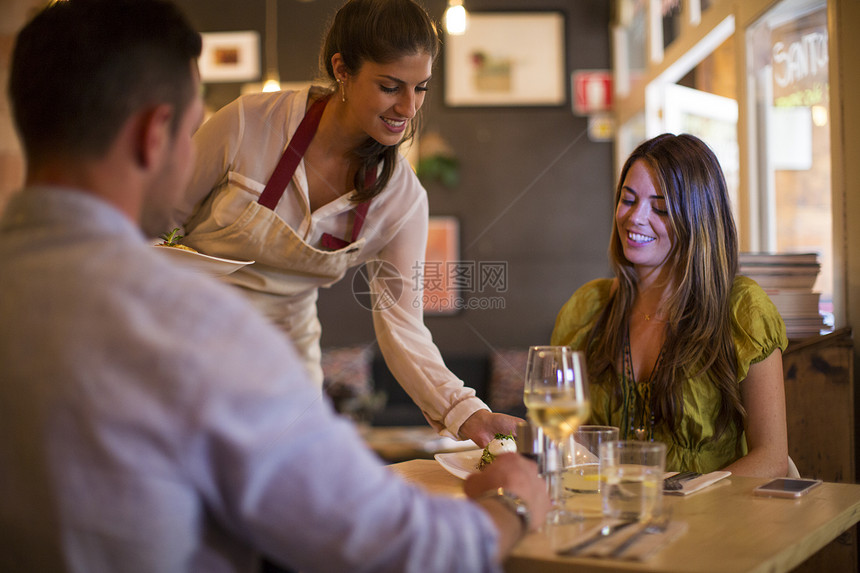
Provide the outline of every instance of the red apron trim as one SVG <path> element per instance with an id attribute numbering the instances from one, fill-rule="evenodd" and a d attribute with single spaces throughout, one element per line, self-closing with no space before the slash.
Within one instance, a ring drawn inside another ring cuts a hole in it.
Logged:
<path id="1" fill-rule="evenodd" d="M 325 96 L 313 103 L 302 120 L 265 187 L 258 201 L 259 204 L 273 211 L 284 193 L 312 139 L 316 132 L 329 97 Z M 328 249 L 337 250 L 343 248 L 356 241 L 364 222 L 370 201 L 364 201 L 354 208 L 355 215 L 352 236 L 349 242 L 324 232 L 322 237 L 322 245 Z M 366 173 L 365 182 L 367 186 L 372 185 L 376 178 L 376 172 L 374 168 Z"/>
<path id="2" fill-rule="evenodd" d="M 297 167 L 315 134 L 329 97 L 324 97 L 313 103 L 302 120 L 281 158 L 257 202 L 273 211 L 281 198 Z"/>
<path id="3" fill-rule="evenodd" d="M 346 247 L 357 240 L 367 214 L 370 204 L 370 200 L 358 204 L 354 209 L 354 214 L 353 227 L 350 242 L 327 233 L 323 233 L 321 240 L 322 245 L 327 249 L 338 250 Z M 365 178 L 365 186 L 370 186 L 376 181 L 376 171 L 373 169 L 367 172 Z"/>

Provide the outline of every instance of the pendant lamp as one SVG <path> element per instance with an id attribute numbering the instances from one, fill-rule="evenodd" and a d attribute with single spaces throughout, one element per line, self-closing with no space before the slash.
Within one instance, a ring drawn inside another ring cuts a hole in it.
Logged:
<path id="1" fill-rule="evenodd" d="M 468 22 L 468 14 L 463 4 L 463 0 L 449 0 L 448 5 L 443 18 L 446 31 L 449 35 L 461 35 L 465 33 Z"/>

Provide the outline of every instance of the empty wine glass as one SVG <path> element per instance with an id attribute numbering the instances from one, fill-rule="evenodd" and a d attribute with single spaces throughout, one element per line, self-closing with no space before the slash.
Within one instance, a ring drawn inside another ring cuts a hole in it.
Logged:
<path id="1" fill-rule="evenodd" d="M 564 467 L 561 445 L 563 441 L 568 440 L 576 428 L 588 418 L 590 411 L 589 395 L 584 355 L 565 346 L 532 346 L 529 350 L 524 391 L 524 401 L 530 421 L 542 428 L 550 447 L 545 456 L 553 507 L 548 516 L 548 523 L 555 524 L 567 523 L 581 519 L 580 514 L 565 510 L 561 479 L 561 473 Z"/>

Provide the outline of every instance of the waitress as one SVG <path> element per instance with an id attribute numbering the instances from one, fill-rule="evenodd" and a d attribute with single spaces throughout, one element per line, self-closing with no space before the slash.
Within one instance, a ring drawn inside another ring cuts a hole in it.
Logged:
<path id="1" fill-rule="evenodd" d="M 422 105 L 440 45 L 436 28 L 425 11 L 411 0 L 350 0 L 339 10 L 326 37 L 320 58 L 330 87 L 243 96 L 218 111 L 194 135 L 199 157 L 178 219 L 186 228 L 186 244 L 210 255 L 257 261 L 227 277 L 292 338 L 314 381 L 322 385 L 320 326 L 316 307 L 318 288 L 336 283 L 352 267 L 368 262 L 377 341 L 390 370 L 423 412 L 431 426 L 442 434 L 486 445 L 496 433 L 513 433 L 518 418 L 494 413 L 447 368 L 422 319 L 421 296 L 410 277 L 413 269 L 424 262 L 429 208 L 426 192 L 397 148 L 414 135 L 416 114 Z"/>

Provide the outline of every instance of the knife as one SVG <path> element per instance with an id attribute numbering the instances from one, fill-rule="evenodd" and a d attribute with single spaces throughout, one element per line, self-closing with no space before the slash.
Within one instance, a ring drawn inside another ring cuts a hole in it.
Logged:
<path id="1" fill-rule="evenodd" d="M 582 541 L 581 541 L 570 547 L 556 551 L 558 555 L 567 556 L 577 555 L 580 552 L 601 540 L 605 539 L 625 528 L 639 522 L 635 520 L 630 521 L 624 521 L 612 524 L 607 524 L 600 528 L 596 533 Z"/>
<path id="2" fill-rule="evenodd" d="M 637 531 L 624 540 L 610 553 L 610 557 L 617 558 L 620 556 L 641 538 L 648 534 L 662 533 L 666 531 L 670 523 L 668 515 L 664 515 L 656 519 L 653 519 Z"/>

